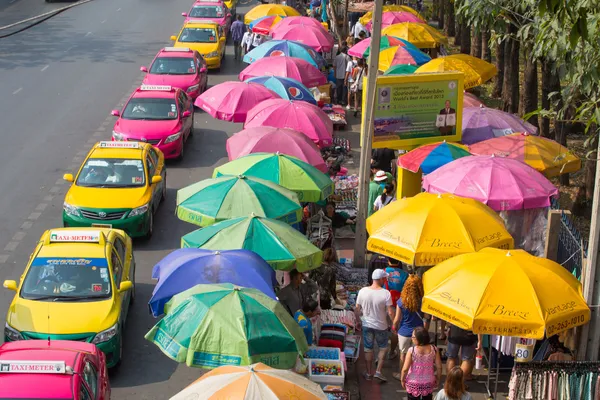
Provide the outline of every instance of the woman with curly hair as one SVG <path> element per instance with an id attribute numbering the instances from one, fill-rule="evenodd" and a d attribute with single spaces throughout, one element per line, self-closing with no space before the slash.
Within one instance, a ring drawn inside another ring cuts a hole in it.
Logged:
<path id="1" fill-rule="evenodd" d="M 423 319 L 420 314 L 421 304 L 424 293 L 423 285 L 420 277 L 412 273 L 407 279 L 402 289 L 400 297 L 397 301 L 396 306 L 396 312 L 393 324 L 393 329 L 397 331 L 400 356 L 400 372 L 402 369 L 406 356 L 412 344 L 412 334 L 415 327 L 424 327 Z M 393 377 L 400 380 L 400 373 L 394 373 Z"/>

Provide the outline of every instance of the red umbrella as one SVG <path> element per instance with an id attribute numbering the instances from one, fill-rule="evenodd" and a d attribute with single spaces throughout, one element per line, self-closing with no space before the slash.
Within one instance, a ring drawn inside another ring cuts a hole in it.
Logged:
<path id="1" fill-rule="evenodd" d="M 242 81 L 255 77 L 264 76 L 278 76 L 291 78 L 301 82 L 308 88 L 326 84 L 327 82 L 325 75 L 314 66 L 308 62 L 299 58 L 283 56 L 281 57 L 266 57 L 258 60 L 246 67 L 239 75 L 239 79 Z"/>

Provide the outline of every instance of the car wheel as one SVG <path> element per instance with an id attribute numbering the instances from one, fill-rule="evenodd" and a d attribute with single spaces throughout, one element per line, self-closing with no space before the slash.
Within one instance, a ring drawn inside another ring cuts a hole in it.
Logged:
<path id="1" fill-rule="evenodd" d="M 145 238 L 148 240 L 152 237 L 153 233 L 153 218 L 154 220 L 153 214 L 154 212 L 153 207 L 150 207 L 148 211 L 149 213 L 148 229 L 146 233 Z"/>

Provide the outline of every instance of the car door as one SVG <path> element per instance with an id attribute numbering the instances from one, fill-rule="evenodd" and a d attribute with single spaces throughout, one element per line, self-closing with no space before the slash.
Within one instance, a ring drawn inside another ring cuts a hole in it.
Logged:
<path id="1" fill-rule="evenodd" d="M 207 68 L 206 62 L 200 53 L 196 52 L 195 51 L 196 57 L 197 67 L 197 71 L 199 78 L 200 86 L 203 92 L 206 89 L 207 85 L 208 76 L 207 71 L 206 72 Z M 200 71 L 204 68 L 204 72 Z"/>
<path id="2" fill-rule="evenodd" d="M 189 111 L 193 114 L 194 110 L 193 105 L 189 97 L 182 91 L 180 91 L 177 100 L 179 104 L 180 112 L 181 116 L 185 110 Z M 183 130 L 184 130 L 185 138 L 189 135 L 191 126 L 193 122 L 192 116 L 182 118 Z"/>
<path id="3" fill-rule="evenodd" d="M 99 375 L 97 369 L 93 363 L 92 364 L 88 358 L 84 363 L 84 366 L 81 374 L 82 380 L 83 385 L 87 390 L 92 399 L 98 399 L 101 392 L 101 383 L 99 380 Z"/>
<path id="4" fill-rule="evenodd" d="M 158 205 L 159 196 L 161 192 L 161 182 L 152 184 L 152 177 L 157 175 L 157 165 L 150 155 L 150 149 L 145 156 L 146 167 L 148 172 L 148 176 L 147 178 L 150 185 L 151 197 L 151 211 L 153 212 L 157 209 Z"/>
<path id="5" fill-rule="evenodd" d="M 134 274 L 135 272 L 132 265 L 133 254 L 131 246 L 127 246 L 126 242 L 119 236 L 115 236 L 113 243 L 113 245 L 120 260 L 123 267 L 122 276 L 122 280 L 128 280 L 134 283 L 135 279 Z"/>
<path id="6" fill-rule="evenodd" d="M 123 273 L 124 271 L 123 264 L 114 246 L 111 246 L 111 258 L 112 274 L 115 287 L 115 290 L 118 294 L 115 297 L 118 302 L 117 306 L 120 310 L 119 322 L 121 327 L 123 326 L 127 316 L 128 304 L 129 296 L 131 291 L 127 291 L 122 293 L 118 293 L 118 290 L 119 287 L 124 275 Z"/>

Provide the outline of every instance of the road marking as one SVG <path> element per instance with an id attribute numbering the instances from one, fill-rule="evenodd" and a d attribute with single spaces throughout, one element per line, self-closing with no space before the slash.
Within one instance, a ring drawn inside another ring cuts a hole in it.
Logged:
<path id="1" fill-rule="evenodd" d="M 45 196 L 43 200 L 47 202 L 51 202 L 53 200 L 54 196 L 52 195 L 49 195 Z"/>
<path id="2" fill-rule="evenodd" d="M 22 91 L 22 87 L 19 88 L 13 92 L 13 95 L 15 95 Z"/>
<path id="3" fill-rule="evenodd" d="M 50 66 L 48 65 L 46 65 L 39 71 L 43 72 Z"/>
<path id="4" fill-rule="evenodd" d="M 13 236 L 12 241 L 14 241 L 18 242 L 22 240 L 26 235 L 26 232 L 20 231 Z"/>
<path id="5" fill-rule="evenodd" d="M 48 204 L 46 203 L 40 203 L 36 208 L 35 210 L 38 211 L 43 211 L 47 208 Z"/>
<path id="6" fill-rule="evenodd" d="M 76 46 L 74 45 L 69 47 L 64 51 L 67 52 L 68 52 Z"/>
<path id="7" fill-rule="evenodd" d="M 79 168 L 80 164 L 73 164 L 71 165 L 66 169 L 69 171 L 75 171 L 75 174 Z"/>
<path id="8" fill-rule="evenodd" d="M 85 38 L 86 37 L 92 34 L 92 32 L 88 32 L 85 34 Z"/>
<path id="9" fill-rule="evenodd" d="M 10 0 L 9 3 L 9 4 L 13 4 L 16 0 Z"/>
<path id="10" fill-rule="evenodd" d="M 108 20 L 104 19 L 106 20 L 101 21 L 101 24 L 103 24 Z"/>
<path id="11" fill-rule="evenodd" d="M 94 144 L 98 141 L 95 138 L 91 137 L 92 138 L 88 139 L 87 143 L 91 145 L 92 144 Z"/>
<path id="12" fill-rule="evenodd" d="M 5 264 L 9 257 L 9 255 L 0 255 L 0 263 Z M 11 3 L 15 1 L 16 0 L 13 0 Z"/>
<path id="13" fill-rule="evenodd" d="M 87 155 L 89 151 L 83 150 L 76 152 L 77 157 L 78 156 L 79 156 L 83 157 Z"/>
<path id="14" fill-rule="evenodd" d="M 53 186 L 50 190 L 50 193 L 58 193 L 60 190 L 61 189 L 57 186 Z"/>
<path id="15" fill-rule="evenodd" d="M 101 125 L 102 127 L 106 127 L 110 125 L 112 122 L 112 118 L 107 118 Z"/>
<path id="16" fill-rule="evenodd" d="M 57 179 L 55 183 L 55 185 L 62 185 L 66 183 L 66 181 L 61 178 L 59 179 Z"/>
<path id="17" fill-rule="evenodd" d="M 107 133 L 104 132 L 98 131 L 94 133 L 93 136 L 94 137 L 98 137 L 98 138 L 103 136 Z"/>
<path id="18" fill-rule="evenodd" d="M 105 132 L 106 130 L 107 129 L 103 126 L 101 126 L 96 130 L 100 132 Z"/>
<path id="19" fill-rule="evenodd" d="M 19 243 L 20 242 L 15 242 L 11 241 L 5 246 L 4 251 L 12 252 L 18 247 Z"/>
<path id="20" fill-rule="evenodd" d="M 121 8 L 119 8 L 118 7 L 117 12 L 121 11 Z"/>
<path id="21" fill-rule="evenodd" d="M 74 156 L 76 157 L 73 157 L 72 161 L 74 162 L 72 163 L 81 163 L 83 161 L 83 157 L 78 156 Z"/>
<path id="22" fill-rule="evenodd" d="M 31 213 L 28 217 L 29 220 L 37 220 L 41 215 L 41 213 L 39 212 L 35 212 Z"/>
<path id="23" fill-rule="evenodd" d="M 21 226 L 21 229 L 25 230 L 29 229 L 33 226 L 33 222 L 29 221 L 25 221 Z"/>

